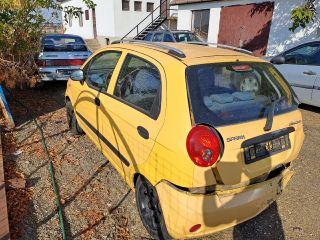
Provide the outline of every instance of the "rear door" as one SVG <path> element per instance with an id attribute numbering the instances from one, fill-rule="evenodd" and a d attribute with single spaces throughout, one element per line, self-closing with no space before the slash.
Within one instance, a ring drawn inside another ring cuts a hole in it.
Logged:
<path id="1" fill-rule="evenodd" d="M 320 51 L 320 42 L 310 43 L 297 47 L 282 54 L 285 59 L 285 64 L 275 64 L 275 67 L 281 72 L 292 87 L 297 95 L 300 101 L 307 104 L 312 104 L 312 95 L 315 84 L 317 77 L 320 77 L 320 61 L 319 57 Z"/>
<path id="2" fill-rule="evenodd" d="M 162 67 L 156 60 L 145 55 L 134 52 L 128 52 L 123 61 L 121 68 L 117 77 L 113 78 L 104 101 L 104 105 L 105 111 L 101 114 L 108 114 L 101 117 L 109 119 L 110 124 L 104 126 L 106 136 L 113 134 L 115 137 L 115 143 L 112 151 L 117 152 L 119 161 L 121 165 L 120 173 L 127 177 L 130 175 L 130 171 L 133 167 L 137 172 L 137 165 L 146 161 L 153 147 L 158 134 L 164 121 L 165 101 L 166 97 L 165 90 L 165 75 Z"/>

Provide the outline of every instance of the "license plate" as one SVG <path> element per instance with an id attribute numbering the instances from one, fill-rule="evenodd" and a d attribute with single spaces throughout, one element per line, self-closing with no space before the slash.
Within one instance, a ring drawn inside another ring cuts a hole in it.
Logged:
<path id="1" fill-rule="evenodd" d="M 72 74 L 73 70 L 59 69 L 57 70 L 56 71 L 57 75 L 64 76 L 68 76 Z"/>
<path id="2" fill-rule="evenodd" d="M 254 144 L 245 148 L 244 150 L 245 154 L 245 163 L 248 164 L 252 163 L 265 158 L 273 155 L 280 152 L 287 150 L 291 148 L 291 144 L 290 142 L 289 135 L 287 134 L 271 140 L 265 142 Z"/>

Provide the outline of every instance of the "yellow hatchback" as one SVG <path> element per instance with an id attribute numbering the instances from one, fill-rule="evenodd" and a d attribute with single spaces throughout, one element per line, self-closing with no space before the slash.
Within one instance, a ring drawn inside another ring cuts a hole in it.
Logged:
<path id="1" fill-rule="evenodd" d="M 291 167 L 301 148 L 304 138 L 301 114 L 298 108 L 298 102 L 291 89 L 279 72 L 269 63 L 242 50 L 225 46 L 216 46 L 196 44 L 134 42 L 113 44 L 98 51 L 87 60 L 80 70 L 74 72 L 67 84 L 66 97 L 66 105 L 68 121 L 71 131 L 75 134 L 85 133 L 110 161 L 131 188 L 135 190 L 137 207 L 142 221 L 151 236 L 157 239 L 175 239 L 199 237 L 217 232 L 245 221 L 257 215 L 277 199 L 293 175 Z"/>

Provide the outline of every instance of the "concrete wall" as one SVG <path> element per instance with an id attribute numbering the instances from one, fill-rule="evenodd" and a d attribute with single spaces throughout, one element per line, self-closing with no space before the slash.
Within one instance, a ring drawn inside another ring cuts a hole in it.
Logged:
<path id="1" fill-rule="evenodd" d="M 96 0 L 94 1 L 97 5 L 95 10 L 96 12 L 96 18 L 97 34 L 99 39 L 107 37 L 113 40 L 122 38 L 126 34 L 144 18 L 150 14 L 150 13 L 146 11 L 146 6 L 147 2 L 154 2 L 154 8 L 157 8 L 160 4 L 160 0 L 138 0 L 142 2 L 142 11 L 134 11 L 134 0 L 130 0 L 130 11 L 122 11 L 122 0 Z M 85 16 L 83 13 L 84 26 L 80 28 L 78 19 L 73 19 L 72 27 L 65 23 L 66 33 L 76 34 L 81 36 L 85 38 L 93 38 L 93 33 L 92 12 L 90 9 L 90 20 L 88 21 L 85 20 Z M 87 9 L 85 5 L 81 0 L 71 0 L 61 4 L 64 6 L 72 6 L 81 7 L 83 11 Z M 140 26 L 141 31 L 148 24 L 151 22 L 151 15 L 148 21 Z M 136 30 L 129 35 L 132 37 L 136 35 Z"/>
<path id="2" fill-rule="evenodd" d="M 79 24 L 79 19 L 77 18 L 73 18 L 72 21 L 72 26 L 70 27 L 68 22 L 67 24 L 64 20 L 64 23 L 65 33 L 70 34 L 75 34 L 80 36 L 86 39 L 90 39 L 94 37 L 93 32 L 92 12 L 93 11 L 89 10 L 89 20 L 85 20 L 85 14 L 83 13 L 83 24 L 82 28 Z M 68 1 L 62 4 L 63 7 L 70 6 L 81 7 L 83 12 L 84 12 L 88 9 L 82 0 L 71 0 L 73 1 Z"/>
<path id="3" fill-rule="evenodd" d="M 128 11 L 122 11 L 122 1 L 120 0 L 115 0 L 114 2 L 115 6 L 114 10 L 115 16 L 115 34 L 111 37 L 121 38 L 126 34 L 133 28 L 142 20 L 151 13 L 146 11 L 146 8 L 147 2 L 153 2 L 154 4 L 154 9 L 158 7 L 160 4 L 160 0 L 138 0 L 142 2 L 142 11 L 138 12 L 139 11 L 134 11 L 134 0 L 130 0 L 130 10 Z M 146 27 L 151 21 L 152 19 L 150 15 L 146 21 L 139 26 L 139 31 Z M 129 36 L 129 37 L 133 37 L 137 35 L 137 31 L 133 31 Z M 160 10 L 156 12 L 159 16 Z"/>
<path id="4" fill-rule="evenodd" d="M 297 6 L 301 5 L 305 0 L 274 0 L 275 5 L 269 38 L 268 46 L 266 55 L 275 55 L 280 52 L 304 42 L 319 38 L 317 29 L 320 27 L 318 22 L 311 24 L 305 29 L 297 29 L 295 33 L 293 33 L 288 30 L 291 25 L 290 16 L 291 10 Z M 244 4 L 265 2 L 267 0 L 235 0 L 233 1 L 220 1 L 200 3 L 180 5 L 178 5 L 178 29 L 185 30 L 191 30 L 192 24 L 192 10 L 210 9 L 209 31 L 208 36 L 208 41 L 213 42 L 218 42 L 219 27 L 220 19 L 220 13 L 221 7 L 226 6 L 239 5 Z M 317 11 L 320 12 L 320 2 L 316 2 Z"/>

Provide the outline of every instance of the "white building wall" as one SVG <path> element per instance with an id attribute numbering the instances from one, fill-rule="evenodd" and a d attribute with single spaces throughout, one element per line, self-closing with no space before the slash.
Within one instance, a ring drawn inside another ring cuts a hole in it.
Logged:
<path id="1" fill-rule="evenodd" d="M 288 30 L 291 25 L 290 17 L 292 9 L 304 3 L 304 0 L 274 0 L 275 5 L 267 50 L 267 55 L 274 55 L 285 50 L 304 42 L 316 39 L 320 37 L 317 33 L 317 29 L 320 27 L 318 22 L 310 24 L 304 29 L 298 29 L 293 33 Z M 210 9 L 209 31 L 208 36 L 208 41 L 213 42 L 218 42 L 220 15 L 221 7 L 226 6 L 250 4 L 251 3 L 258 3 L 265 2 L 268 0 L 236 0 L 232 1 L 227 1 L 199 3 L 193 4 L 178 5 L 178 29 L 183 30 L 191 30 L 192 26 L 192 10 Z M 316 4 L 317 11 L 320 12 L 320 3 L 319 0 Z"/>
<path id="2" fill-rule="evenodd" d="M 83 17 L 83 26 L 81 27 L 79 23 L 79 19 L 74 17 L 73 16 L 72 22 L 72 26 L 69 25 L 69 23 L 65 22 L 63 18 L 65 32 L 67 34 L 73 34 L 78 35 L 86 39 L 89 39 L 94 38 L 93 31 L 92 12 L 93 11 L 89 10 L 89 20 L 85 20 L 85 16 L 84 11 L 88 9 L 86 5 L 84 4 L 82 0 L 73 0 L 63 3 L 62 6 L 64 7 L 68 6 L 81 7 L 83 12 L 82 19 Z"/>
<path id="3" fill-rule="evenodd" d="M 140 11 L 134 11 L 134 1 L 132 0 L 130 2 L 130 10 L 128 11 L 122 11 L 122 1 L 118 0 L 114 0 L 115 25 L 115 32 L 113 36 L 111 37 L 121 38 L 137 25 L 143 19 L 151 13 L 147 11 L 147 2 L 153 2 L 154 4 L 154 9 L 156 9 L 160 4 L 160 0 L 138 0 L 142 2 L 142 10 Z M 139 31 L 143 30 L 150 22 L 151 22 L 152 18 L 151 15 L 144 23 L 139 26 Z M 133 37 L 137 35 L 137 31 L 133 31 L 129 36 L 129 37 Z M 159 15 L 160 11 L 160 8 L 155 14 L 155 15 Z"/>
<path id="4" fill-rule="evenodd" d="M 107 37 L 113 39 L 117 39 L 121 38 L 126 34 L 133 28 L 143 19 L 151 13 L 147 11 L 147 2 L 151 2 L 154 3 L 154 10 L 160 5 L 160 0 L 138 0 L 142 2 L 142 11 L 134 11 L 134 0 L 130 0 L 130 11 L 122 11 L 122 0 L 94 0 L 97 6 L 95 10 L 96 14 L 96 21 L 97 33 L 98 37 Z M 73 19 L 71 28 L 66 22 L 64 25 L 67 33 L 80 35 L 84 38 L 94 38 L 93 31 L 92 12 L 90 9 L 90 20 L 88 21 L 85 20 L 85 16 L 83 13 L 83 27 L 80 27 L 78 19 L 74 18 Z M 87 9 L 85 5 L 82 0 L 72 0 L 62 3 L 63 6 L 70 6 L 81 7 L 83 11 Z M 151 21 L 152 17 L 150 16 L 147 21 L 139 26 L 139 31 L 143 30 Z M 138 33 L 134 30 L 129 37 L 135 36 Z M 159 15 L 160 9 L 155 13 L 155 16 Z"/>
<path id="5" fill-rule="evenodd" d="M 106 36 L 110 37 L 115 36 L 115 20 L 116 22 L 115 15 L 115 2 L 120 1 L 118 0 L 96 0 L 94 1 L 97 5 L 97 6 L 95 10 L 96 12 L 96 19 L 97 35 L 100 36 Z"/>
<path id="6" fill-rule="evenodd" d="M 192 26 L 192 11 L 188 10 L 183 10 L 179 8 L 177 16 L 178 16 L 177 29 L 180 30 L 191 30 Z"/>

